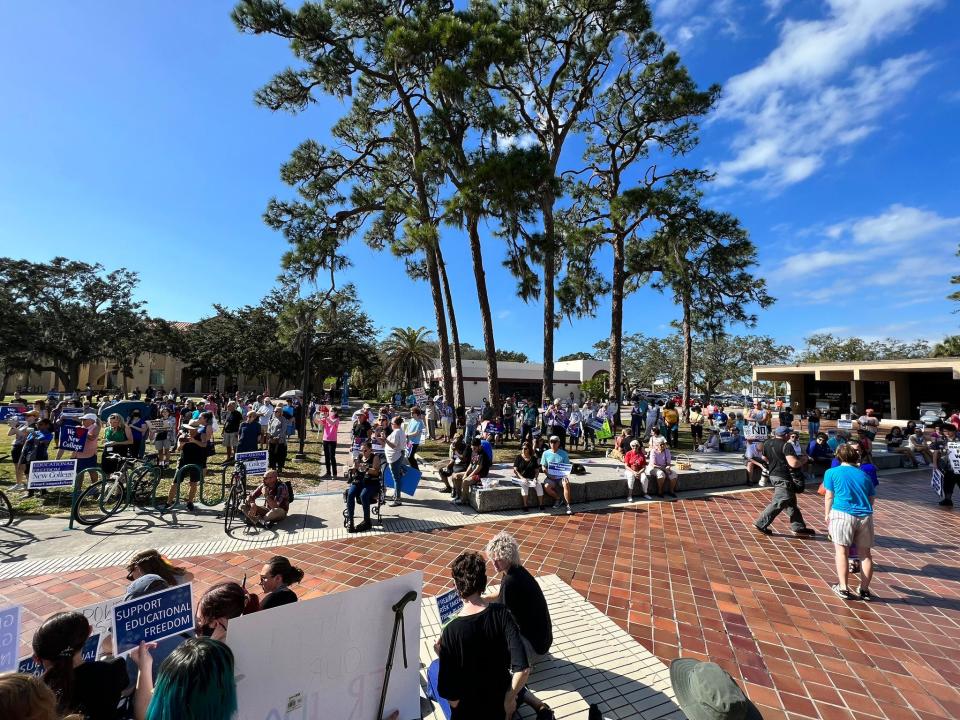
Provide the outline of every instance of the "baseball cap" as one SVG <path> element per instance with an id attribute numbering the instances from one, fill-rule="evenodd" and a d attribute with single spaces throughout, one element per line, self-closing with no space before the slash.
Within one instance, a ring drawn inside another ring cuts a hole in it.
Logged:
<path id="1" fill-rule="evenodd" d="M 86 413 L 80 417 L 80 420 L 88 420 L 96 422 L 99 419 L 97 415 L 93 413 Z"/>
<path id="2" fill-rule="evenodd" d="M 774 430 L 774 434 L 781 437 L 787 435 L 791 429 L 785 426 L 779 426 Z"/>

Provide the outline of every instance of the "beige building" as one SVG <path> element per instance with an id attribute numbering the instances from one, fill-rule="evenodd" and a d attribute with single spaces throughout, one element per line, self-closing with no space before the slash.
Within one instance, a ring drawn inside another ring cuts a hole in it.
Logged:
<path id="1" fill-rule="evenodd" d="M 811 363 L 807 364 L 758 366 L 753 368 L 753 381 L 786 381 L 790 384 L 791 405 L 802 410 L 815 406 L 846 414 L 851 404 L 855 404 L 859 412 L 871 406 L 882 418 L 894 420 L 919 419 L 919 405 L 942 403 L 953 409 L 960 408 L 960 358 L 923 358 L 925 359 Z"/>

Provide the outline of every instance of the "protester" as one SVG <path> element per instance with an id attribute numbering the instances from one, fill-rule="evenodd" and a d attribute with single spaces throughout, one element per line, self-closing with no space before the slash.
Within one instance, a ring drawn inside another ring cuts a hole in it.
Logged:
<path id="1" fill-rule="evenodd" d="M 158 456 L 158 463 L 161 467 L 165 467 L 170 461 L 170 452 L 175 446 L 175 432 L 176 422 L 168 407 L 162 407 L 160 410 L 160 427 L 155 429 L 151 427 L 150 434 L 151 438 Z"/>
<path id="2" fill-rule="evenodd" d="M 226 636 L 229 620 L 259 610 L 259 600 L 256 595 L 250 593 L 239 583 L 229 581 L 214 584 L 202 595 L 198 603 L 196 613 L 196 633 L 200 636 L 223 640 Z"/>
<path id="3" fill-rule="evenodd" d="M 666 426 L 666 436 L 669 446 L 673 449 L 679 448 L 679 421 L 680 417 L 673 401 L 668 401 L 665 405 L 663 411 L 663 420 Z"/>
<path id="4" fill-rule="evenodd" d="M 757 439 L 749 443 L 745 451 L 745 464 L 748 476 L 748 484 L 756 484 L 762 487 L 767 485 L 768 468 L 762 452 L 762 441 Z"/>
<path id="5" fill-rule="evenodd" d="M 340 419 L 338 410 L 334 407 L 329 414 L 321 416 L 320 421 L 322 426 L 325 473 L 321 478 L 336 478 L 338 473 L 336 454 Z"/>
<path id="6" fill-rule="evenodd" d="M 815 407 L 807 408 L 806 415 L 809 437 L 814 438 L 819 431 L 821 419 L 821 413 L 819 409 Z"/>
<path id="7" fill-rule="evenodd" d="M 239 444 L 239 434 L 240 426 L 243 420 L 243 416 L 238 408 L 238 404 L 234 401 L 230 401 L 227 405 L 227 412 L 223 427 L 222 439 L 223 445 L 226 451 L 226 462 L 229 463 L 233 460 Z"/>
<path id="8" fill-rule="evenodd" d="M 746 442 L 739 428 L 735 426 L 731 429 L 729 438 L 725 441 L 721 441 L 721 450 L 724 452 L 743 452 L 746 448 Z"/>
<path id="9" fill-rule="evenodd" d="M 532 448 L 528 441 L 521 444 L 521 451 L 514 460 L 513 469 L 514 476 L 519 480 L 524 513 L 529 510 L 528 503 L 529 490 L 534 489 L 536 493 L 540 510 L 543 510 L 544 496 L 543 486 L 538 481 L 540 466 L 538 459 L 534 456 Z"/>
<path id="10" fill-rule="evenodd" d="M 130 455 L 139 459 L 143 457 L 145 441 L 149 431 L 147 420 L 141 417 L 141 409 L 135 408 L 130 413 L 128 421 L 128 426 L 131 432 L 133 443 L 131 447 Z"/>
<path id="11" fill-rule="evenodd" d="M 631 408 L 631 420 L 630 435 L 633 437 L 640 437 L 643 432 L 647 408 L 646 400 L 638 396 L 634 396 Z"/>
<path id="12" fill-rule="evenodd" d="M 661 411 L 662 401 L 658 401 L 655 403 L 651 403 L 647 411 L 646 420 L 646 432 L 643 439 L 649 438 L 656 427 L 658 435 L 659 433 L 659 427 L 662 417 Z"/>
<path id="13" fill-rule="evenodd" d="M 189 474 L 189 492 L 186 507 L 191 512 L 195 511 L 194 503 L 207 459 L 207 448 L 199 433 L 200 423 L 192 419 L 188 424 L 184 426 L 178 444 L 180 452 L 176 482 L 172 483 L 168 495 L 166 507 L 172 506 L 177 495 L 179 485 Z"/>
<path id="14" fill-rule="evenodd" d="M 628 494 L 627 503 L 633 503 L 633 493 L 637 479 L 640 480 L 643 494 L 646 499 L 651 499 L 647 492 L 646 457 L 642 450 L 640 441 L 635 438 L 630 443 L 630 449 L 626 454 L 624 458 L 624 463 L 625 469 L 624 473 L 626 481 Z"/>
<path id="15" fill-rule="evenodd" d="M 678 484 L 678 474 L 672 467 L 672 456 L 665 437 L 655 435 L 651 440 L 647 471 L 648 479 L 656 481 L 658 497 L 662 498 L 666 496 L 672 499 L 677 499 L 676 492 Z M 644 499 L 652 499 L 649 494 L 645 491 Z M 664 492 L 665 486 L 668 490 Z"/>
<path id="16" fill-rule="evenodd" d="M 269 469 L 264 473 L 262 484 L 249 494 L 241 508 L 249 522 L 256 524 L 265 524 L 269 526 L 285 519 L 289 511 L 290 496 L 287 484 L 279 481 L 277 470 Z M 264 505 L 259 505 L 256 501 L 261 495 L 264 499 Z"/>
<path id="17" fill-rule="evenodd" d="M 15 720 L 58 720 L 60 716 L 57 710 L 57 699 L 52 690 L 37 677 L 21 673 L 10 672 L 0 676 L 0 718 Z"/>
<path id="18" fill-rule="evenodd" d="M 247 412 L 245 421 L 240 425 L 238 433 L 238 440 L 236 448 L 236 453 L 244 453 L 257 451 L 259 442 L 261 428 L 258 415 L 256 410 L 251 409 Z"/>
<path id="19" fill-rule="evenodd" d="M 287 455 L 287 449 L 288 427 L 291 421 L 283 412 L 283 408 L 279 406 L 273 409 L 273 414 L 268 423 L 267 429 L 268 441 L 268 467 L 277 471 L 278 475 L 282 475 Z"/>
<path id="20" fill-rule="evenodd" d="M 552 627 L 548 604 L 541 588 L 529 571 L 521 563 L 519 547 L 515 538 L 505 531 L 501 531 L 486 545 L 486 554 L 496 571 L 502 575 L 497 602 L 505 606 L 510 612 L 517 624 L 531 670 L 537 661 L 548 653 L 553 642 Z M 550 708 L 525 687 L 518 695 L 518 702 L 527 704 L 535 710 L 537 720 L 552 720 L 554 715 Z"/>
<path id="21" fill-rule="evenodd" d="M 287 557 L 277 555 L 271 558 L 260 570 L 259 583 L 265 594 L 260 601 L 260 609 L 264 610 L 288 604 L 297 602 L 297 596 L 288 586 L 301 582 L 304 576 L 303 570 L 292 565 Z"/>
<path id="22" fill-rule="evenodd" d="M 160 665 L 155 688 L 153 680 L 153 659 L 150 653 L 152 647 L 142 643 L 130 653 L 139 668 L 134 705 L 134 720 L 184 720 L 185 709 L 189 707 L 189 717 L 205 720 L 231 720 L 237 711 L 236 687 L 233 655 L 228 646 L 212 638 L 191 638 L 180 644 Z"/>
<path id="23" fill-rule="evenodd" d="M 453 487 L 452 499 L 453 503 L 459 505 L 468 499 L 470 487 L 481 484 L 482 478 L 488 477 L 492 459 L 484 450 L 480 438 L 474 438 L 471 443 L 471 461 L 466 471 L 452 475 L 451 480 Z"/>
<path id="24" fill-rule="evenodd" d="M 809 464 L 814 475 L 819 475 L 826 471 L 830 466 L 833 456 L 827 443 L 827 435 L 824 433 L 817 433 L 815 437 L 808 443 L 807 450 L 807 454 L 809 458 Z"/>
<path id="25" fill-rule="evenodd" d="M 402 428 L 404 432 L 407 440 L 411 445 L 408 456 L 410 465 L 415 469 L 420 469 L 416 459 L 416 453 L 420 446 L 424 429 L 424 424 L 421 418 L 421 412 L 418 407 L 414 407 L 411 411 L 411 417 Z"/>
<path id="26" fill-rule="evenodd" d="M 825 521 L 828 525 L 830 537 L 835 546 L 835 555 L 838 583 L 832 586 L 833 592 L 843 599 L 853 599 L 848 584 L 850 546 L 855 544 L 862 569 L 862 579 L 858 594 L 861 600 L 870 600 L 874 597 L 868 588 L 873 574 L 871 551 L 874 542 L 873 507 L 875 496 L 874 484 L 868 475 L 855 465 L 861 460 L 857 449 L 849 444 L 838 448 L 837 456 L 841 464 L 837 467 L 829 469 L 824 476 L 825 500 Z"/>
<path id="27" fill-rule="evenodd" d="M 955 471 L 950 450 L 940 454 L 938 461 L 938 467 L 942 474 L 942 486 L 943 498 L 939 503 L 940 506 L 947 507 L 953 507 L 952 497 L 953 491 L 958 482 L 960 482 L 960 475 Z M 957 441 L 958 435 L 956 426 L 951 423 L 945 423 L 943 429 L 945 440 L 945 444 L 952 443 Z"/>
<path id="28" fill-rule="evenodd" d="M 564 447 L 567 429 L 569 421 L 566 411 L 561 407 L 559 399 L 555 399 L 546 414 L 547 426 L 548 431 L 553 436 L 558 437 L 560 444 L 560 448 Z"/>
<path id="29" fill-rule="evenodd" d="M 768 465 L 770 480 L 774 487 L 773 498 L 753 524 L 759 532 L 768 535 L 773 533 L 768 527 L 781 512 L 786 512 L 795 536 L 806 537 L 812 536 L 816 533 L 806 526 L 801 512 L 797 504 L 793 481 L 791 477 L 791 470 L 801 470 L 808 460 L 797 458 L 794 446 L 786 441 L 789 431 L 788 427 L 778 427 L 774 435 L 763 444 L 763 455 Z"/>
<path id="30" fill-rule="evenodd" d="M 879 420 L 875 417 L 873 408 L 867 408 L 862 416 L 858 417 L 858 425 L 860 434 L 865 436 L 871 441 L 875 438 L 879 428 Z"/>
<path id="31" fill-rule="evenodd" d="M 561 446 L 559 436 L 553 435 L 549 440 L 550 448 L 543 452 L 540 461 L 546 476 L 544 483 L 544 490 L 554 501 L 554 508 L 559 508 L 561 504 L 560 490 L 562 486 L 562 498 L 565 503 L 567 515 L 572 515 L 573 511 L 571 507 L 572 499 L 569 477 L 567 473 L 561 471 L 557 465 L 569 465 L 569 455 Z"/>
<path id="32" fill-rule="evenodd" d="M 127 579 L 132 581 L 144 575 L 151 574 L 159 576 L 169 585 L 173 586 L 182 582 L 182 578 L 187 572 L 185 568 L 173 564 L 155 549 L 149 549 L 135 554 L 127 564 Z"/>
<path id="33" fill-rule="evenodd" d="M 720 452 L 720 445 L 719 432 L 716 428 L 712 428 L 709 432 L 707 440 L 704 444 L 696 448 L 697 451 L 703 453 L 716 453 Z"/>
<path id="34" fill-rule="evenodd" d="M 608 457 L 612 459 L 623 461 L 627 452 L 629 452 L 630 440 L 629 430 L 625 428 L 621 430 L 620 434 L 614 437 L 613 447 L 608 453 Z"/>
<path id="35" fill-rule="evenodd" d="M 512 396 L 508 396 L 502 407 L 501 415 L 503 422 L 505 439 L 513 439 L 516 434 L 516 407 Z"/>
<path id="36" fill-rule="evenodd" d="M 126 457 L 132 455 L 134 441 L 132 432 L 118 413 L 113 413 L 108 418 L 104 439 L 105 441 L 100 464 L 105 476 L 109 477 L 114 472 L 118 471 L 121 461 L 108 456 L 115 455 Z"/>
<path id="37" fill-rule="evenodd" d="M 521 443 L 532 440 L 534 427 L 537 427 L 539 414 L 538 409 L 534 403 L 528 402 L 522 411 L 521 419 L 520 440 Z"/>
<path id="38" fill-rule="evenodd" d="M 88 619 L 81 612 L 60 612 L 49 617 L 36 631 L 32 640 L 33 657 L 44 669 L 42 680 L 56 694 L 58 711 L 62 714 L 79 713 L 89 720 L 115 720 L 117 707 L 122 693 L 129 683 L 125 660 L 121 658 L 83 663 L 82 650 L 92 630 Z"/>
<path id="39" fill-rule="evenodd" d="M 529 663 L 517 623 L 508 609 L 500 603 L 489 603 L 481 596 L 487 585 L 485 561 L 477 552 L 463 552 L 452 564 L 452 577 L 464 605 L 459 614 L 444 627 L 438 645 L 439 667 L 438 692 L 451 705 L 454 720 L 490 720 L 503 717 L 512 718 L 516 708 L 518 697 L 529 676 Z"/>
<path id="40" fill-rule="evenodd" d="M 466 471 L 469 464 L 469 458 L 467 454 L 467 448 L 461 435 L 457 432 L 450 443 L 448 450 L 448 460 L 438 468 L 438 474 L 444 485 L 440 492 L 449 493 L 453 492 L 450 483 L 450 478 L 454 473 Z"/>
<path id="41" fill-rule="evenodd" d="M 702 409 L 699 405 L 694 405 L 691 409 L 689 415 L 689 422 L 693 446 L 696 447 L 703 444 L 703 429 L 704 417 Z"/>
<path id="42" fill-rule="evenodd" d="M 379 456 L 373 453 L 371 441 L 367 440 L 362 443 L 360 452 L 354 461 L 353 467 L 348 473 L 350 484 L 346 492 L 346 498 L 348 514 L 348 531 L 352 533 L 357 532 L 364 532 L 372 527 L 370 515 L 370 505 L 380 492 L 380 479 L 381 465 Z M 363 513 L 363 522 L 358 526 L 354 526 L 354 517 L 355 505 L 357 498 L 361 502 Z"/>
<path id="43" fill-rule="evenodd" d="M 916 455 L 920 455 L 927 465 L 934 465 L 934 456 L 924 437 L 924 432 L 922 427 L 917 427 L 913 433 L 907 437 L 908 448 L 913 455 L 915 468 L 918 464 L 916 459 Z"/>
<path id="44" fill-rule="evenodd" d="M 390 432 L 384 439 L 384 454 L 393 478 L 395 492 L 391 506 L 396 507 L 402 505 L 400 483 L 405 471 L 404 460 L 407 442 L 407 436 L 403 428 L 402 418 L 398 415 L 392 419 Z M 419 427 L 422 432 L 422 422 Z"/>

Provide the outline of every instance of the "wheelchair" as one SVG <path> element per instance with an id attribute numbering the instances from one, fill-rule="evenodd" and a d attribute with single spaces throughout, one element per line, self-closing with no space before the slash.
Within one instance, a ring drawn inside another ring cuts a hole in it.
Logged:
<path id="1" fill-rule="evenodd" d="M 370 504 L 371 524 L 382 526 L 381 508 L 386 504 L 387 492 L 384 478 L 383 465 L 381 465 L 381 471 L 378 478 L 379 486 L 379 491 Z M 343 527 L 348 528 L 350 524 L 350 516 L 347 504 L 349 487 L 342 492 L 344 507 L 342 512 L 343 520 Z M 355 472 L 352 468 L 348 472 L 347 478 L 350 485 L 354 484 Z M 362 516 L 362 506 L 358 497 L 356 501 L 357 508 L 355 508 L 355 513 L 358 509 Z"/>

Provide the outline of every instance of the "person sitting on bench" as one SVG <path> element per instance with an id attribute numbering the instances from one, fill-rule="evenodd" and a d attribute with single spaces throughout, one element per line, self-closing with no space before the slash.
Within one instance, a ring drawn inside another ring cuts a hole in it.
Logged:
<path id="1" fill-rule="evenodd" d="M 669 480 L 669 490 L 665 493 L 669 497 L 675 499 L 678 480 L 678 475 L 672 468 L 672 457 L 665 437 L 651 438 L 651 450 L 647 472 L 649 479 L 656 479 L 658 496 L 663 497 L 665 483 Z M 645 495 L 645 499 L 651 499 L 649 495 Z"/>
<path id="2" fill-rule="evenodd" d="M 630 449 L 626 454 L 624 461 L 625 468 L 624 475 L 627 483 L 628 497 L 628 502 L 633 502 L 633 493 L 638 479 L 641 484 L 641 488 L 644 494 L 646 494 L 647 488 L 647 479 L 645 474 L 646 458 L 642 450 L 640 441 L 634 438 L 630 443 Z"/>
<path id="3" fill-rule="evenodd" d="M 453 487 L 452 501 L 456 504 L 460 504 L 468 498 L 470 486 L 481 484 L 481 479 L 486 477 L 489 473 L 492 459 L 483 448 L 483 444 L 480 438 L 474 438 L 471 442 L 472 453 L 470 465 L 465 472 L 455 474 L 450 477 Z"/>
<path id="4" fill-rule="evenodd" d="M 263 475 L 263 483 L 247 497 L 246 501 L 242 507 L 244 513 L 250 522 L 272 524 L 276 523 L 287 517 L 289 506 L 289 493 L 286 483 L 279 482 L 276 470 L 270 469 Z M 263 495 L 265 505 L 257 505 L 256 500 Z"/>

